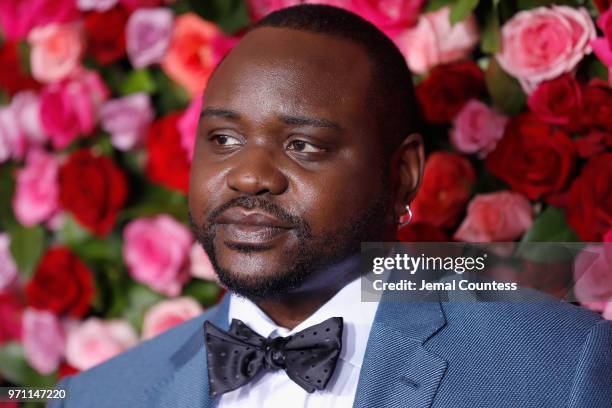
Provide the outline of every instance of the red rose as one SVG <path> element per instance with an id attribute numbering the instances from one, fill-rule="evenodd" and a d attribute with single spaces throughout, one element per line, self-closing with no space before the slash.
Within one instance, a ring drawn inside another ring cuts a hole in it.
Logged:
<path id="1" fill-rule="evenodd" d="M 576 118 L 581 109 L 582 99 L 580 85 L 572 75 L 563 75 L 555 79 L 542 82 L 529 97 L 528 102 L 528 106 L 536 115 L 542 121 L 550 124 L 565 125 L 576 122 Z"/>
<path id="2" fill-rule="evenodd" d="M 5 292 L 0 292 L 0 345 L 7 341 L 16 340 L 21 340 L 22 324 L 22 316 L 24 308 L 24 304 L 18 295 L 10 290 Z"/>
<path id="3" fill-rule="evenodd" d="M 578 234 L 583 241 L 602 241 L 604 235 L 612 226 L 612 182 L 612 153 L 603 153 L 592 157 L 588 160 L 581 173 L 573 182 L 568 192 L 566 207 L 566 217 L 569 224 Z"/>
<path id="4" fill-rule="evenodd" d="M 117 211 L 123 206 L 127 196 L 127 184 L 125 176 L 109 157 L 101 156 L 94 156 L 90 150 L 81 150 L 73 153 L 60 170 L 60 201 L 64 208 L 72 213 L 79 222 L 96 234 L 101 236 L 105 235 L 112 230 L 115 220 Z"/>
<path id="5" fill-rule="evenodd" d="M 149 129 L 147 137 L 147 146 L 148 156 L 146 168 L 146 173 L 151 180 L 168 188 L 181 191 L 187 194 L 188 190 L 190 165 L 186 151 L 181 144 L 181 137 L 177 127 L 177 121 L 181 118 L 181 113 L 173 113 L 155 121 Z"/>
<path id="6" fill-rule="evenodd" d="M 11 96 L 23 89 L 36 89 L 41 86 L 30 76 L 25 73 L 21 67 L 17 43 L 13 42 L 8 42 L 0 46 L 0 88 L 4 89 L 7 93 Z"/>
<path id="7" fill-rule="evenodd" d="M 596 154 L 602 153 L 608 149 L 612 148 L 612 132 L 603 132 L 595 130 L 588 134 L 580 136 L 573 141 L 575 145 L 579 156 L 583 158 L 587 158 Z"/>
<path id="8" fill-rule="evenodd" d="M 413 213 L 413 223 L 423 223 L 438 227 L 450 228 L 456 224 L 459 216 L 464 209 L 469 198 L 476 179 L 475 171 L 467 159 L 457 154 L 448 152 L 433 152 L 426 162 L 422 184 L 411 206 Z"/>
<path id="9" fill-rule="evenodd" d="M 397 233 L 397 240 L 401 242 L 443 242 L 448 241 L 448 236 L 444 231 L 434 226 L 422 223 L 410 223 L 410 224 L 399 229 Z"/>
<path id="10" fill-rule="evenodd" d="M 94 289 L 91 272 L 83 262 L 66 247 L 57 247 L 48 250 L 45 254 L 37 267 L 33 277 L 26 286 L 27 304 L 35 309 L 47 310 L 59 315 L 67 315 L 77 318 L 84 316 L 87 312 L 94 295 Z"/>
<path id="11" fill-rule="evenodd" d="M 438 66 L 432 69 L 428 77 L 418 84 L 416 88 L 416 95 L 425 117 L 428 122 L 442 124 L 450 122 L 461 109 L 468 100 L 480 98 L 487 91 L 482 70 L 471 60 L 451 64 Z"/>
<path id="12" fill-rule="evenodd" d="M 128 18 L 128 14 L 126 10 L 121 7 L 117 7 L 105 12 L 93 12 L 87 15 L 85 22 L 85 26 L 88 38 L 88 50 L 98 63 L 102 65 L 107 65 L 119 59 L 125 55 L 126 51 L 125 28 Z"/>
<path id="13" fill-rule="evenodd" d="M 603 131 L 612 132 L 612 91 L 604 81 L 592 81 L 583 91 L 583 110 L 581 114 L 582 123 L 586 126 L 599 129 Z"/>
<path id="14" fill-rule="evenodd" d="M 485 164 L 487 169 L 493 174 L 510 185 L 512 189 L 522 193 L 532 200 L 538 199 L 544 195 L 562 190 L 566 185 L 573 169 L 576 157 L 576 152 L 572 141 L 566 133 L 554 127 L 539 121 L 532 115 L 524 114 L 513 118 L 506 128 L 504 135 L 493 152 L 486 159 Z"/>

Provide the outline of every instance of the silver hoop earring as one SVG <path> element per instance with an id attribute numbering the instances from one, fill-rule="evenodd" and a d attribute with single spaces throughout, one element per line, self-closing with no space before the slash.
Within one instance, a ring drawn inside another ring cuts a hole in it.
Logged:
<path id="1" fill-rule="evenodd" d="M 409 205 L 406 205 L 405 207 L 408 213 L 404 215 L 399 218 L 399 228 L 401 228 L 407 226 L 412 221 L 413 215 L 413 214 Z"/>

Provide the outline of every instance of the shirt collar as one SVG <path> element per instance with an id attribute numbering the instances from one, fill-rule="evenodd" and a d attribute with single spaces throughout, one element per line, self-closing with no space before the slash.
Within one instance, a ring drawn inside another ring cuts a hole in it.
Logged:
<path id="1" fill-rule="evenodd" d="M 315 324 L 336 316 L 343 317 L 344 324 L 343 339 L 343 346 L 340 355 L 341 360 L 356 367 L 361 368 L 371 326 L 379 303 L 371 302 L 361 302 L 361 280 L 357 278 L 348 284 L 310 316 L 292 330 L 279 326 L 250 300 L 231 294 L 228 317 L 230 322 L 234 318 L 239 319 L 263 337 L 289 336 Z"/>

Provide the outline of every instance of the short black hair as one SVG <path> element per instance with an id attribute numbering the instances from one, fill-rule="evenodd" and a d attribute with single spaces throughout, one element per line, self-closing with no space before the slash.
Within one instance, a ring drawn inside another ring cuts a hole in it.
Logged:
<path id="1" fill-rule="evenodd" d="M 315 4 L 301 4 L 272 12 L 253 25 L 252 30 L 262 27 L 288 28 L 308 32 L 325 34 L 350 41 L 359 45 L 365 50 L 371 66 L 371 82 L 369 92 L 370 103 L 374 107 L 377 117 L 378 129 L 382 137 L 383 147 L 382 151 L 387 159 L 404 139 L 412 133 L 421 131 L 421 116 L 414 91 L 411 73 L 403 56 L 393 41 L 374 25 L 356 14 L 337 7 Z"/>

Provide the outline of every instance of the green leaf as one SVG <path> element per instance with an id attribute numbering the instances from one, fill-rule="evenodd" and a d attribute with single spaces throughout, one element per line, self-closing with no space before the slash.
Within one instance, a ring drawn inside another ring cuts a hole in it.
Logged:
<path id="1" fill-rule="evenodd" d="M 193 279 L 190 283 L 183 288 L 183 295 L 195 298 L 204 307 L 209 307 L 216 304 L 222 292 L 222 290 L 220 286 L 213 282 L 197 279 Z"/>
<path id="2" fill-rule="evenodd" d="M 575 254 L 575 248 L 579 247 L 573 245 L 571 249 L 555 243 L 572 242 L 580 242 L 580 239 L 567 223 L 563 211 L 555 207 L 549 206 L 541 213 L 536 218 L 532 226 L 525 234 L 522 239 L 516 252 L 523 257 L 536 262 L 549 262 L 567 260 L 572 258 Z"/>
<path id="3" fill-rule="evenodd" d="M 0 376 L 12 383 L 20 386 L 43 387 L 53 387 L 57 380 L 56 375 L 42 375 L 29 366 L 25 357 L 25 353 L 22 345 L 16 342 L 8 342 L 0 346 Z"/>
<path id="4" fill-rule="evenodd" d="M 520 85 L 517 80 L 506 73 L 499 65 L 495 58 L 491 58 L 487 69 L 485 73 L 485 78 L 488 90 L 494 105 L 501 111 L 509 115 L 515 115 L 522 111 L 525 105 L 526 97 Z"/>
<path id="5" fill-rule="evenodd" d="M 65 214 L 66 218 L 62 227 L 56 234 L 57 241 L 61 243 L 71 247 L 75 247 L 79 244 L 91 238 L 91 234 L 76 221 L 70 214 Z"/>
<path id="6" fill-rule="evenodd" d="M 11 236 L 10 251 L 19 269 L 26 277 L 30 276 L 34 267 L 38 262 L 44 250 L 44 241 L 45 235 L 44 230 L 41 226 L 37 226 L 28 228 L 23 226 L 19 226 L 9 231 Z"/>
<path id="7" fill-rule="evenodd" d="M 455 0 L 431 0 L 427 2 L 426 3 L 424 11 L 424 12 L 428 12 L 435 11 L 441 8 L 451 4 L 455 2 Z"/>
<path id="8" fill-rule="evenodd" d="M 487 14 L 484 27 L 481 36 L 481 51 L 484 53 L 494 54 L 498 51 L 500 44 L 500 30 L 499 17 L 497 12 L 497 8 L 494 6 L 488 14 Z"/>
<path id="9" fill-rule="evenodd" d="M 457 0 L 452 6 L 449 18 L 450 18 L 451 26 L 463 20 L 478 6 L 479 0 Z"/>
<path id="10" fill-rule="evenodd" d="M 553 206 L 549 206 L 536 217 L 533 224 L 523 237 L 521 242 L 580 242 L 580 239 L 567 223 L 563 211 Z"/>
<path id="11" fill-rule="evenodd" d="M 190 97 L 185 89 L 181 86 L 173 81 L 160 70 L 159 70 L 154 73 L 155 80 L 158 86 L 158 92 L 156 93 L 157 101 L 156 105 L 158 109 L 159 116 L 163 116 L 171 112 L 184 109 L 189 105 Z"/>
<path id="12" fill-rule="evenodd" d="M 130 289 L 127 298 L 127 305 L 122 312 L 123 317 L 129 321 L 138 331 L 141 331 L 144 314 L 150 307 L 165 299 L 164 296 L 151 290 L 151 289 L 143 285 L 137 284 Z"/>
<path id="13" fill-rule="evenodd" d="M 14 179 L 15 166 L 10 164 L 5 164 L 0 167 L 0 197 L 4 197 L 0 201 L 0 229 L 9 230 L 16 228 L 18 224 L 13 214 L 12 205 L 9 197 L 13 197 L 15 188 Z"/>
<path id="14" fill-rule="evenodd" d="M 131 71 L 124 80 L 120 83 L 120 91 L 121 95 L 126 95 L 138 92 L 144 92 L 150 94 L 154 94 L 157 90 L 157 85 L 149 70 L 145 69 L 141 69 L 139 70 Z"/>

